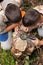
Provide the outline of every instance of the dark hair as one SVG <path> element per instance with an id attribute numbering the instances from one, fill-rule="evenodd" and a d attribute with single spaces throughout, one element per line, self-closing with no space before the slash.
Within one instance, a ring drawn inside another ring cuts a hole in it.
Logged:
<path id="1" fill-rule="evenodd" d="M 3 0 L 0 0 L 1 3 Z"/>
<path id="2" fill-rule="evenodd" d="M 22 17 L 21 12 L 19 8 L 20 7 L 18 7 L 14 4 L 11 3 L 7 5 L 5 12 L 5 14 L 9 21 L 11 21 L 11 23 L 16 23 L 20 22 L 20 21 Z"/>
<path id="3" fill-rule="evenodd" d="M 31 9 L 27 11 L 23 18 L 23 22 L 22 20 L 24 26 L 26 26 L 27 27 L 32 25 L 35 24 L 40 17 L 40 13 L 36 10 L 35 9 Z"/>

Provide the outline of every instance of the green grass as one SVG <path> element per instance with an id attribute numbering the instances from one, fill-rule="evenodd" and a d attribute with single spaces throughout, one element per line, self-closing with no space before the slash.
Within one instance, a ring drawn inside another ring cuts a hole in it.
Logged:
<path id="1" fill-rule="evenodd" d="M 15 65 L 15 59 L 12 55 L 10 51 L 8 51 L 2 50 L 0 47 L 0 65 Z"/>

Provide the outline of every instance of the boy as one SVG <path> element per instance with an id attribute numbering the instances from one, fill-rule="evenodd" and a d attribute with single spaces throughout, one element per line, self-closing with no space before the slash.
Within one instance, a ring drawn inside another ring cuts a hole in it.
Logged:
<path id="1" fill-rule="evenodd" d="M 10 22 L 10 25 L 14 23 L 14 27 L 16 27 L 18 24 L 21 24 L 21 22 L 18 21 L 21 21 L 21 12 L 20 11 L 20 9 L 16 5 L 13 4 L 8 4 L 7 8 L 6 8 L 6 11 L 5 11 L 6 12 L 5 14 L 6 14 L 7 17 L 9 21 L 10 20 L 11 22 Z M 7 33 L 4 31 L 6 28 L 3 30 L 3 32 L 0 33 L 3 33 L 3 34 L 0 34 L 0 38 L 2 42 L 1 42 L 1 46 L 3 49 L 7 50 L 11 48 L 10 41 L 12 43 L 11 41 L 12 41 L 12 34 L 10 32 L 8 32 Z M 11 8 L 11 10 L 9 10 L 9 8 Z M 10 17 L 11 17 L 11 20 L 10 20 Z M 10 14 L 11 16 L 9 16 Z M 8 48 L 10 46 L 10 48 Z M 9 16 L 9 19 L 8 16 Z M 15 22 L 12 22 L 15 21 Z M 7 9 L 8 8 L 8 10 Z M 6 33 L 4 34 L 4 33 Z M 8 37 L 8 36 L 10 36 Z M 12 12 L 13 11 L 13 12 Z M 8 15 L 8 16 L 7 15 Z M 13 19 L 13 20 L 12 19 Z M 3 39 L 2 39 L 3 38 Z M 7 41 L 7 42 L 6 42 Z"/>
<path id="2" fill-rule="evenodd" d="M 23 26 L 23 31 L 25 31 L 25 32 L 29 32 L 34 29 L 37 28 L 43 23 L 43 15 L 40 14 L 37 10 L 33 9 L 28 10 L 27 13 L 24 15 L 23 20 L 22 22 L 24 26 Z M 43 45 L 41 42 L 40 45 Z M 42 41 L 43 42 L 43 40 L 41 40 L 40 42 Z M 34 41 L 34 40 L 33 41 Z M 39 43 L 38 43 L 39 44 Z"/>

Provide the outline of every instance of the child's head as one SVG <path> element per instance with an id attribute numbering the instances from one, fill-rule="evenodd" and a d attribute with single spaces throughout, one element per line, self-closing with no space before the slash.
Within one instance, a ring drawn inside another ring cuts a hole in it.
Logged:
<path id="1" fill-rule="evenodd" d="M 23 25 L 26 27 L 34 25 L 39 19 L 40 17 L 40 15 L 38 11 L 33 9 L 30 9 L 30 11 L 29 9 L 23 18 Z"/>
<path id="2" fill-rule="evenodd" d="M 31 9 L 27 11 L 23 18 L 22 24 L 23 22 L 24 28 L 27 32 L 29 28 L 29 27 L 34 26 L 38 21 L 39 23 L 40 18 L 40 14 L 37 10 L 33 9 Z"/>
<path id="3" fill-rule="evenodd" d="M 19 8 L 20 7 L 18 7 L 14 4 L 11 3 L 7 5 L 5 12 L 5 14 L 8 19 L 11 23 L 17 23 L 21 21 L 22 15 L 21 17 L 21 12 Z"/>

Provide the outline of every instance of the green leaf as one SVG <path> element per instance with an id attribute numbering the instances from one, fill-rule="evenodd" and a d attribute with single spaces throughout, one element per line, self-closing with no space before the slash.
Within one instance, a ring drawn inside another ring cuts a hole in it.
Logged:
<path id="1" fill-rule="evenodd" d="M 29 62 L 27 61 L 26 60 L 24 65 L 29 65 Z"/>

